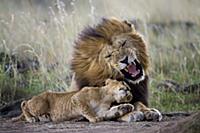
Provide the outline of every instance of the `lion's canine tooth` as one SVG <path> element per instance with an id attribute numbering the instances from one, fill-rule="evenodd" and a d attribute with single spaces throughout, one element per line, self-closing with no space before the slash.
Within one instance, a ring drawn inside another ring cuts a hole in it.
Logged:
<path id="1" fill-rule="evenodd" d="M 127 72 L 128 72 L 128 69 L 126 68 L 123 69 Z"/>

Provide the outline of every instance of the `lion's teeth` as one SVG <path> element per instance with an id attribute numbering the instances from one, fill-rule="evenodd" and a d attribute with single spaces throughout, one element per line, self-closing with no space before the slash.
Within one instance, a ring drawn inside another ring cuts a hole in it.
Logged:
<path id="1" fill-rule="evenodd" d="M 127 72 L 128 72 L 128 69 L 127 68 L 123 69 Z"/>

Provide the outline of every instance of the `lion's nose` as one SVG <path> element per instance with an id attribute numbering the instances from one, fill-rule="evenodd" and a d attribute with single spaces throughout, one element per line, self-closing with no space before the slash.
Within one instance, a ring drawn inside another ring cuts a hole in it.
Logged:
<path id="1" fill-rule="evenodd" d="M 122 60 L 120 62 L 128 65 L 128 56 L 127 56 Z"/>

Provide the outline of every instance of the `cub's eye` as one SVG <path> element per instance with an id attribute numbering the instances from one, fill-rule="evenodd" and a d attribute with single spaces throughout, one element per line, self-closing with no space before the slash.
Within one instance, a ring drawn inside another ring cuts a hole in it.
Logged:
<path id="1" fill-rule="evenodd" d="M 121 47 L 124 47 L 126 43 L 127 40 L 126 40 L 122 43 Z"/>
<path id="2" fill-rule="evenodd" d="M 105 58 L 109 58 L 113 55 L 109 54 L 105 56 Z"/>
<path id="3" fill-rule="evenodd" d="M 128 89 L 124 88 L 120 88 L 119 91 L 126 91 Z"/>

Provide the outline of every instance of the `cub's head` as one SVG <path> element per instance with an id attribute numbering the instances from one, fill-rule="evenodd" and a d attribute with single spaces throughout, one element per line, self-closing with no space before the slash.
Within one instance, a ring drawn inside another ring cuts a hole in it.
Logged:
<path id="1" fill-rule="evenodd" d="M 103 19 L 102 22 L 95 26 L 86 28 L 80 35 L 79 39 L 77 40 L 73 57 L 72 64 L 72 69 L 76 74 L 78 80 L 83 81 L 90 85 L 102 85 L 106 79 L 110 78 L 114 79 L 123 78 L 135 84 L 139 82 L 144 79 L 145 75 L 147 74 L 147 70 L 149 65 L 149 58 L 147 50 L 147 47 L 145 42 L 139 33 L 135 30 L 134 26 L 126 21 L 119 21 L 121 20 L 110 18 L 112 19 Z"/>
<path id="2" fill-rule="evenodd" d="M 125 83 L 126 82 L 120 81 L 109 79 L 107 79 L 105 83 L 105 87 L 108 91 L 108 93 L 114 97 L 117 102 L 118 103 L 129 102 L 131 101 L 133 97 L 130 91 L 130 90 L 129 86 Z"/>

